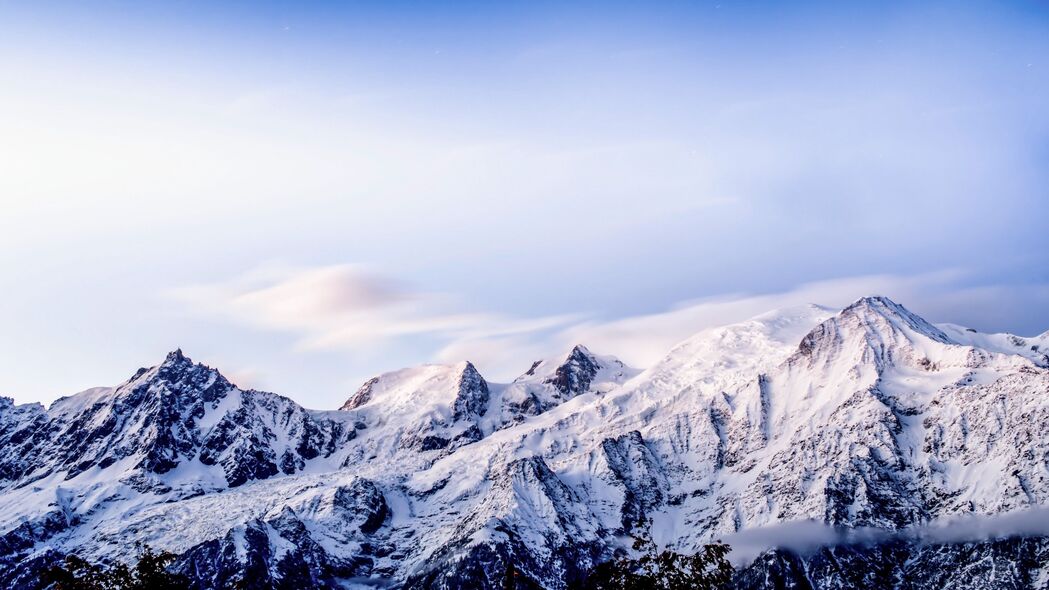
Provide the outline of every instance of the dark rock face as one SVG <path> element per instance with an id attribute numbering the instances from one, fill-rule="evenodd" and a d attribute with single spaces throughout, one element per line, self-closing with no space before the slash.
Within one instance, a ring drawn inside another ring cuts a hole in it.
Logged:
<path id="1" fill-rule="evenodd" d="M 513 423 L 517 423 L 522 421 L 528 417 L 540 414 L 554 406 L 556 404 L 544 404 L 542 400 L 533 392 L 529 391 L 524 391 L 520 400 L 506 400 L 506 407 L 513 417 Z"/>
<path id="2" fill-rule="evenodd" d="M 383 495 L 377 486 L 371 481 L 364 479 L 357 479 L 350 486 L 340 487 L 336 490 L 333 502 L 335 507 L 350 521 L 365 534 L 373 534 L 381 528 L 390 515 L 390 511 Z"/>
<path id="3" fill-rule="evenodd" d="M 340 409 L 343 410 L 353 410 L 369 402 L 373 398 L 374 389 L 379 382 L 379 377 L 373 377 L 364 383 L 344 404 Z"/>
<path id="4" fill-rule="evenodd" d="M 493 470 L 483 504 L 469 518 L 461 533 L 448 540 L 427 559 L 424 568 L 408 577 L 404 584 L 405 588 L 450 590 L 462 588 L 502 589 L 507 564 L 514 563 L 520 588 L 546 588 L 562 590 L 581 580 L 589 569 L 606 555 L 605 544 L 592 541 L 593 535 L 584 530 L 591 526 L 583 499 L 559 478 L 540 457 L 528 457 L 514 460 Z M 491 516 L 508 503 L 519 504 L 531 516 L 522 518 Z M 477 523 L 482 526 L 487 541 L 478 545 L 470 532 Z M 536 543 L 545 548 L 536 552 Z"/>
<path id="5" fill-rule="evenodd" d="M 65 557 L 50 551 L 36 552 L 37 544 L 43 543 L 78 523 L 69 520 L 68 515 L 60 510 L 55 510 L 38 519 L 24 522 L 12 530 L 0 536 L 0 587 L 16 589 L 37 590 L 39 576 L 49 567 Z"/>
<path id="6" fill-rule="evenodd" d="M 784 550 L 768 551 L 747 567 L 737 572 L 734 587 L 739 590 L 754 590 L 772 588 L 808 590 L 823 590 L 853 588 L 897 588 L 903 590 L 920 590 L 932 588 L 948 588 L 960 590 L 1012 590 L 1045 588 L 1047 581 L 1036 579 L 1038 568 L 1049 560 L 1049 537 L 1004 539 L 974 543 L 924 545 L 910 541 L 897 541 L 871 546 L 837 546 L 822 549 L 811 555 L 800 555 Z"/>
<path id="7" fill-rule="evenodd" d="M 815 590 L 835 588 L 891 588 L 895 586 L 896 565 L 906 556 L 906 546 L 898 543 L 884 546 L 866 548 L 842 546 L 829 548 L 819 551 L 816 555 L 803 557 L 789 551 L 779 550 L 767 552 L 747 567 L 737 572 L 734 588 L 740 590 L 754 590 L 772 588 Z"/>
<path id="8" fill-rule="evenodd" d="M 38 553 L 30 554 L 21 559 L 15 560 L 6 559 L 0 560 L 0 587 L 11 590 L 40 590 L 42 586 L 42 578 L 48 569 L 64 560 L 65 556 L 51 550 L 44 550 Z"/>
<path id="9" fill-rule="evenodd" d="M 318 420 L 285 398 L 262 392 L 247 391 L 242 393 L 242 406 L 235 411 L 226 414 L 201 442 L 200 461 L 206 465 L 221 464 L 231 487 L 241 485 L 247 481 L 271 477 L 279 473 L 291 474 L 303 469 L 305 461 L 321 456 L 328 456 L 336 449 L 338 441 L 347 441 L 354 435 L 354 431 L 337 422 Z M 281 435 L 290 440 L 294 446 L 281 452 L 273 444 Z"/>
<path id="10" fill-rule="evenodd" d="M 455 421 L 468 420 L 482 416 L 486 413 L 490 395 L 489 387 L 487 383 L 471 363 L 467 363 L 459 379 L 458 393 L 454 402 L 454 417 Z"/>
<path id="11" fill-rule="evenodd" d="M 221 465 L 230 486 L 301 470 L 306 460 L 331 453 L 355 434 L 339 422 L 317 419 L 288 399 L 275 394 L 239 390 L 214 369 L 195 363 L 176 350 L 154 369 L 138 371 L 132 379 L 115 389 L 91 391 L 57 401 L 47 412 L 37 406 L 14 408 L 8 399 L 0 403 L 0 488 L 21 486 L 54 473 L 63 473 L 67 481 L 91 469 L 105 469 L 119 462 L 131 461 L 126 481 L 140 491 L 165 488 L 160 477 L 181 464 L 198 459 L 205 465 Z M 217 422 L 205 429 L 200 426 L 212 414 L 218 414 Z M 277 440 L 291 440 L 291 449 L 277 449 Z"/>
<path id="12" fill-rule="evenodd" d="M 459 590 L 466 589 L 489 590 L 501 590 L 506 587 L 504 580 L 508 564 L 513 563 L 517 573 L 515 587 L 521 590 L 539 590 L 552 587 L 539 583 L 536 579 L 559 580 L 558 588 L 572 588 L 584 579 L 586 571 L 579 568 L 577 564 L 590 562 L 592 555 L 584 548 L 568 547 L 547 559 L 532 554 L 525 543 L 509 527 L 497 530 L 506 540 L 494 545 L 476 545 L 472 547 L 453 545 L 443 548 L 435 558 L 437 566 L 409 578 L 403 586 L 403 590 Z"/>
<path id="13" fill-rule="evenodd" d="M 548 411 L 582 394 L 606 392 L 627 380 L 635 371 L 613 357 L 598 357 L 580 345 L 576 345 L 562 358 L 554 360 L 538 360 L 532 363 L 528 370 L 500 392 L 499 405 L 503 419 L 498 428 L 507 427 Z"/>
<path id="14" fill-rule="evenodd" d="M 910 501 L 911 495 L 900 493 L 905 484 L 893 476 L 894 466 L 874 458 L 864 462 L 857 462 L 827 481 L 824 491 L 826 500 L 825 521 L 830 524 L 839 525 L 852 524 L 878 526 L 891 525 L 901 527 L 919 522 L 924 512 L 921 506 L 916 506 Z M 851 509 L 861 497 L 867 507 L 858 511 Z"/>
<path id="15" fill-rule="evenodd" d="M 5 482 L 15 481 L 23 477 L 34 465 L 32 454 L 35 445 L 44 440 L 48 419 L 44 408 L 38 404 L 15 406 L 12 399 L 0 396 L 0 448 L 6 451 L 0 457 L 0 487 Z"/>
<path id="16" fill-rule="evenodd" d="M 592 381 L 597 374 L 601 367 L 589 352 L 581 346 L 577 346 L 572 349 L 565 361 L 555 369 L 554 374 L 545 381 L 552 385 L 567 398 L 573 397 L 587 391 Z"/>
<path id="17" fill-rule="evenodd" d="M 194 583 L 193 589 L 244 588 L 263 590 L 289 590 L 305 588 L 344 588 L 342 580 L 370 576 L 373 565 L 368 546 L 362 546 L 361 551 L 349 559 L 331 554 L 315 540 L 308 527 L 293 510 L 286 508 L 275 517 L 267 520 L 257 519 L 228 533 L 221 539 L 206 542 L 192 548 L 179 557 L 173 569 L 188 576 Z M 337 489 L 331 504 L 334 515 L 352 528 L 371 536 L 382 527 L 389 515 L 389 510 L 381 493 L 371 481 L 360 479 L 350 485 Z"/>
<path id="18" fill-rule="evenodd" d="M 1024 539 L 1007 539 L 983 543 L 968 543 L 953 545 L 936 545 L 913 550 L 903 568 L 903 578 L 911 581 L 909 588 L 927 587 L 968 589 L 989 588 L 1001 589 L 1044 588 L 1049 584 L 1049 580 L 1038 579 L 1037 568 L 1049 562 L 1049 537 Z"/>
<path id="19" fill-rule="evenodd" d="M 625 496 L 621 512 L 624 532 L 630 532 L 642 517 L 659 507 L 665 500 L 666 480 L 658 460 L 647 447 L 639 431 L 632 431 L 628 434 L 612 439 L 606 439 L 602 444 L 602 450 L 610 470 L 624 490 Z"/>
<path id="20" fill-rule="evenodd" d="M 206 542 L 191 549 L 180 557 L 172 569 L 191 578 L 194 590 L 209 590 L 219 588 L 244 588 L 254 590 L 290 590 L 304 588 L 337 588 L 335 574 L 340 569 L 330 562 L 322 548 L 312 541 L 301 522 L 292 514 L 283 514 L 269 523 L 257 520 L 238 530 L 230 531 L 223 539 Z"/>
<path id="21" fill-rule="evenodd" d="M 193 363 L 178 351 L 116 388 L 99 388 L 60 401 L 50 408 L 0 404 L 0 588 L 35 589 L 41 571 L 71 550 L 104 563 L 133 558 L 134 541 L 154 539 L 181 552 L 175 567 L 199 588 L 340 588 L 360 584 L 415 589 L 501 588 L 509 563 L 519 574 L 517 588 L 571 589 L 596 564 L 626 550 L 631 535 L 662 534 L 674 548 L 688 549 L 723 534 L 808 519 L 843 528 L 878 527 L 890 541 L 869 545 L 835 545 L 803 552 L 771 550 L 737 573 L 735 588 L 1049 589 L 1049 539 L 1033 537 L 950 544 L 919 544 L 906 528 L 957 515 L 987 516 L 1046 505 L 1049 371 L 998 349 L 1032 342 L 1000 338 L 988 349 L 962 344 L 965 332 L 949 327 L 945 333 L 884 298 L 866 298 L 833 317 L 795 325 L 779 345 L 764 332 L 776 327 L 756 320 L 737 330 L 721 331 L 631 382 L 609 361 L 577 346 L 560 366 L 539 363 L 514 384 L 488 384 L 471 364 L 406 369 L 366 383 L 339 412 L 308 412 L 280 395 L 238 389 L 213 369 Z M 564 400 L 593 392 L 553 411 Z"/>
<path id="22" fill-rule="evenodd" d="M 199 444 L 199 432 L 194 423 L 205 415 L 205 406 L 214 406 L 235 388 L 217 372 L 202 365 L 195 365 L 176 350 L 151 372 L 138 372 L 136 377 L 114 390 L 81 399 L 77 396 L 58 400 L 46 414 L 42 413 L 30 424 L 33 433 L 15 432 L 0 441 L 5 451 L 0 462 L 2 472 L 11 474 L 7 484 L 22 484 L 55 472 L 65 472 L 68 480 L 92 468 L 103 468 L 133 457 L 133 468 L 151 474 L 164 474 L 192 455 Z"/>
<path id="23" fill-rule="evenodd" d="M 528 370 L 524 373 L 523 377 L 534 376 L 537 368 L 543 364 L 544 360 L 535 360 L 532 364 Z"/>

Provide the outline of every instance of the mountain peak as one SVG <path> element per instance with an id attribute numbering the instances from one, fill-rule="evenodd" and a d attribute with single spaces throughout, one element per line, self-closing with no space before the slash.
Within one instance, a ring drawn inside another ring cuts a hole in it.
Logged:
<path id="1" fill-rule="evenodd" d="M 195 365 L 191 359 L 185 356 L 180 347 L 166 354 L 164 360 L 159 364 L 148 367 L 141 367 L 124 383 L 132 383 L 144 378 L 148 379 L 152 379 L 158 376 L 169 380 L 180 374 L 192 369 Z M 204 369 L 217 373 L 217 371 L 201 365 Z"/>
<path id="2" fill-rule="evenodd" d="M 915 318 L 920 317 L 905 308 L 904 306 L 885 296 L 879 295 L 863 296 L 842 310 L 842 314 L 851 313 L 857 313 L 870 311 L 884 315 L 895 315 Z"/>
<path id="3" fill-rule="evenodd" d="M 472 415 L 481 416 L 485 414 L 490 396 L 490 391 L 486 380 L 482 377 L 473 364 L 467 361 L 460 374 L 458 382 L 458 392 L 453 404 L 454 418 L 458 420 L 465 419 Z"/>
<path id="4" fill-rule="evenodd" d="M 887 296 L 879 295 L 868 295 L 860 298 L 848 307 L 848 308 L 860 306 L 900 306 L 894 301 Z"/>
<path id="5" fill-rule="evenodd" d="M 919 316 L 908 310 L 902 305 L 885 296 L 879 295 L 863 296 L 842 310 L 841 314 L 860 313 L 874 313 L 887 316 L 895 316 L 910 319 L 917 319 L 923 321 Z"/>
<path id="6" fill-rule="evenodd" d="M 193 362 L 185 356 L 180 348 L 177 348 L 173 351 L 169 352 L 166 356 L 164 362 L 161 364 L 168 365 L 186 362 Z"/>
<path id="7" fill-rule="evenodd" d="M 575 345 L 566 356 L 563 361 L 544 382 L 553 386 L 564 395 L 578 395 L 588 390 L 593 380 L 602 367 L 598 359 L 582 345 Z"/>
<path id="8" fill-rule="evenodd" d="M 566 361 L 583 358 L 594 359 L 595 355 L 582 344 L 577 344 L 567 353 Z"/>
<path id="9" fill-rule="evenodd" d="M 462 367 L 460 373 L 468 378 L 471 378 L 475 375 L 480 376 L 479 372 L 473 364 L 469 361 L 462 361 L 460 366 Z"/>
<path id="10" fill-rule="evenodd" d="M 370 378 L 338 409 L 345 411 L 355 409 L 370 401 L 373 395 L 375 387 L 380 383 L 380 376 Z"/>
<path id="11" fill-rule="evenodd" d="M 613 356 L 597 355 L 581 344 L 576 344 L 569 351 L 558 357 L 536 360 L 524 374 L 517 378 L 514 382 L 537 382 L 551 386 L 565 399 L 584 393 L 600 383 L 620 383 L 636 375 L 637 371 L 628 367 L 621 361 Z"/>
<path id="12" fill-rule="evenodd" d="M 797 354 L 812 360 L 819 359 L 824 363 L 839 362 L 851 363 L 854 367 L 871 362 L 880 370 L 886 366 L 919 353 L 923 359 L 927 353 L 928 342 L 943 345 L 958 344 L 942 330 L 885 296 L 868 296 L 860 299 L 845 308 L 838 314 L 817 325 L 803 338 L 798 347 Z"/>
<path id="13" fill-rule="evenodd" d="M 799 305 L 703 332 L 676 347 L 662 363 L 641 374 L 580 344 L 557 351 L 514 384 L 488 384 L 472 363 L 430 364 L 391 371 L 369 380 L 343 407 L 353 413 L 310 411 L 272 393 L 239 390 L 206 365 L 193 363 L 179 349 L 122 386 L 90 390 L 56 402 L 51 409 L 17 407 L 0 397 L 0 528 L 0 564 L 0 589 L 28 576 L 72 551 L 115 563 L 142 541 L 181 554 L 175 565 L 199 588 L 228 587 L 250 577 L 300 586 L 330 586 L 337 571 L 360 579 L 397 577 L 412 588 L 437 580 L 444 587 L 495 590 L 508 561 L 538 587 L 559 587 L 569 575 L 583 578 L 598 555 L 613 556 L 635 523 L 672 512 L 688 527 L 663 527 L 660 544 L 692 548 L 721 537 L 751 552 L 757 538 L 786 543 L 797 529 L 778 529 L 784 522 L 826 527 L 827 539 L 843 540 L 835 531 L 877 527 L 892 544 L 886 552 L 857 549 L 842 559 L 858 579 L 935 579 L 950 587 L 975 559 L 1005 573 L 1001 585 L 978 578 L 964 589 L 1029 587 L 1028 558 L 1006 539 L 991 552 L 965 540 L 963 562 L 945 561 L 946 545 L 927 546 L 907 531 L 961 516 L 982 518 L 1045 504 L 1049 489 L 1044 470 L 1049 373 L 1017 358 L 1049 346 L 1042 340 L 941 327 L 957 345 L 939 343 L 929 323 L 886 297 L 861 298 L 843 310 Z M 798 573 L 824 575 L 816 590 L 856 586 L 828 577 L 823 548 L 787 560 L 765 552 Z M 736 577 L 748 589 L 780 572 L 772 567 Z M 962 572 L 948 580 L 937 572 Z"/>
<path id="14" fill-rule="evenodd" d="M 482 415 L 489 394 L 488 383 L 470 361 L 460 361 L 453 364 L 429 364 L 401 369 L 380 374 L 368 380 L 341 406 L 339 410 L 355 410 L 382 399 L 383 412 L 398 413 L 413 413 L 423 411 L 432 405 L 458 404 L 455 411 L 460 414 L 471 411 Z"/>
<path id="15" fill-rule="evenodd" d="M 863 325 L 869 325 L 872 320 L 879 317 L 889 322 L 889 328 L 897 330 L 908 330 L 945 344 L 954 343 L 947 334 L 923 318 L 887 297 L 875 295 L 861 298 L 844 309 L 839 316 L 843 317 L 854 316 L 861 319 Z"/>

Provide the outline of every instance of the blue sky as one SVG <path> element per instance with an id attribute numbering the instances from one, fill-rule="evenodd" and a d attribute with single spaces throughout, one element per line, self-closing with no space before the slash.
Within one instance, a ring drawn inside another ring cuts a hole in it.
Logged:
<path id="1" fill-rule="evenodd" d="M 7 81 L 0 102 L 0 394 L 41 402 L 95 385 L 116 383 L 176 347 L 233 375 L 237 382 L 284 393 L 311 407 L 335 407 L 372 373 L 421 362 L 472 359 L 493 379 L 513 378 L 534 356 L 555 353 L 577 340 L 642 366 L 678 340 L 704 327 L 804 300 L 836 305 L 872 291 L 891 296 L 931 319 L 1030 335 L 1049 329 L 1049 177 L 1049 11 L 1044 3 L 720 3 L 373 3 L 1 3 L 0 74 Z"/>

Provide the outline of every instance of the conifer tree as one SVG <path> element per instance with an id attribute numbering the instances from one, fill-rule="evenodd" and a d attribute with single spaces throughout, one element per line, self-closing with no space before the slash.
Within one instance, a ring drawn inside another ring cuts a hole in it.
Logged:
<path id="1" fill-rule="evenodd" d="M 669 551 L 659 552 L 649 533 L 652 521 L 641 518 L 634 528 L 634 541 L 631 548 L 641 556 L 633 560 L 625 556 L 599 564 L 591 573 L 583 584 L 584 590 L 715 590 L 726 587 L 732 579 L 733 569 L 727 560 L 728 546 L 721 543 L 707 545 L 694 555 L 684 555 Z"/>

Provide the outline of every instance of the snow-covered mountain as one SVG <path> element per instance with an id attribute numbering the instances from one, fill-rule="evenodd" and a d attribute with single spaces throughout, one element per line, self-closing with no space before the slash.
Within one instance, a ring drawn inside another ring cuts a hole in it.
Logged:
<path id="1" fill-rule="evenodd" d="M 489 383 L 470 362 L 403 369 L 371 378 L 336 411 L 308 411 L 280 395 L 237 388 L 214 369 L 192 362 L 177 351 L 117 387 L 87 390 L 44 407 L 0 400 L 0 586 L 29 589 L 41 568 L 70 552 L 100 563 L 132 558 L 136 541 L 180 554 L 177 566 L 201 588 L 262 587 L 498 588 L 507 563 L 543 587 L 564 588 L 616 552 L 628 551 L 627 534 L 648 536 L 659 546 L 688 553 L 717 538 L 743 546 L 764 535 L 773 549 L 739 562 L 738 587 L 1049 588 L 1049 527 L 1012 530 L 998 526 L 928 540 L 913 531 L 939 530 L 954 518 L 995 518 L 1049 507 L 1049 333 L 1033 338 L 980 333 L 955 325 L 933 325 L 889 299 L 869 296 L 840 311 L 813 305 L 770 312 L 739 324 L 707 330 L 674 347 L 662 361 L 642 372 L 578 346 L 560 357 L 535 362 L 513 383 Z M 801 523 L 833 535 L 800 549 L 791 527 Z"/>

